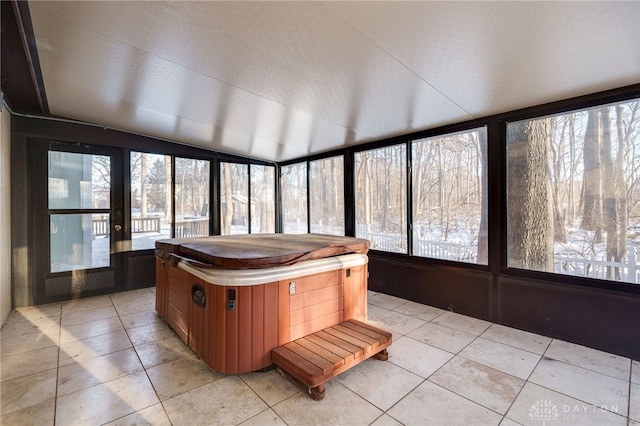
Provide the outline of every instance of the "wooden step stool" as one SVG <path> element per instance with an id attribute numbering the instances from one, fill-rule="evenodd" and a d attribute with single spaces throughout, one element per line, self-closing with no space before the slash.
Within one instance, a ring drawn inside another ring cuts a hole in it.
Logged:
<path id="1" fill-rule="evenodd" d="M 278 370 L 286 377 L 309 393 L 310 397 L 315 400 L 322 400 L 325 395 L 323 383 L 365 360 L 373 356 L 380 360 L 388 360 L 387 348 L 392 342 L 392 333 L 356 320 L 350 319 L 280 346 L 271 351 L 272 362 L 278 366 Z"/>

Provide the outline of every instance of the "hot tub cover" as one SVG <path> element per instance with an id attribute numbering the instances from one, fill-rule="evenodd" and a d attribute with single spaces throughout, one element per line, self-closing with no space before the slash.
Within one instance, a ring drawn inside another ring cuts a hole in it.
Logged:
<path id="1" fill-rule="evenodd" d="M 237 269 L 262 268 L 291 265 L 301 261 L 317 259 L 351 253 L 367 254 L 370 244 L 368 240 L 359 238 L 316 234 L 251 234 L 247 235 L 213 236 L 177 239 L 168 239 L 156 241 L 155 255 L 175 265 L 180 260 L 186 261 L 193 266 L 204 268 L 233 268 Z"/>

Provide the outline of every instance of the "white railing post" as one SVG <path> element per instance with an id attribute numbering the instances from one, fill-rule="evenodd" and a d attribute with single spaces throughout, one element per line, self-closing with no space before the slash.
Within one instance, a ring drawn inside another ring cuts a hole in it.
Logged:
<path id="1" fill-rule="evenodd" d="M 627 262 L 628 280 L 630 277 L 630 281 L 634 283 L 639 284 L 638 275 L 637 254 L 635 248 L 629 245 L 627 256 Z"/>

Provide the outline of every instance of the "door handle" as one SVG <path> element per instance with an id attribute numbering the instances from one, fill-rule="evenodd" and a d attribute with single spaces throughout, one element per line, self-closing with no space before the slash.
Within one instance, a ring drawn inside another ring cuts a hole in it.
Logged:
<path id="1" fill-rule="evenodd" d="M 120 231 L 122 229 L 121 225 L 117 224 L 114 226 L 114 230 L 116 231 Z"/>

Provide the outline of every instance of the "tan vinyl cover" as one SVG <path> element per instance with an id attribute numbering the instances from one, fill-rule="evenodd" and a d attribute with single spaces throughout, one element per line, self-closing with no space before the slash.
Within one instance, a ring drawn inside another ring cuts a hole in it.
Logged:
<path id="1" fill-rule="evenodd" d="M 317 259 L 351 253 L 367 254 L 370 244 L 368 240 L 358 238 L 315 234 L 253 234 L 248 235 L 214 236 L 183 239 L 170 239 L 156 241 L 155 255 L 174 264 L 179 260 L 184 260 L 195 266 L 203 268 L 233 268 L 237 269 L 262 268 L 291 265 L 301 261 Z"/>

